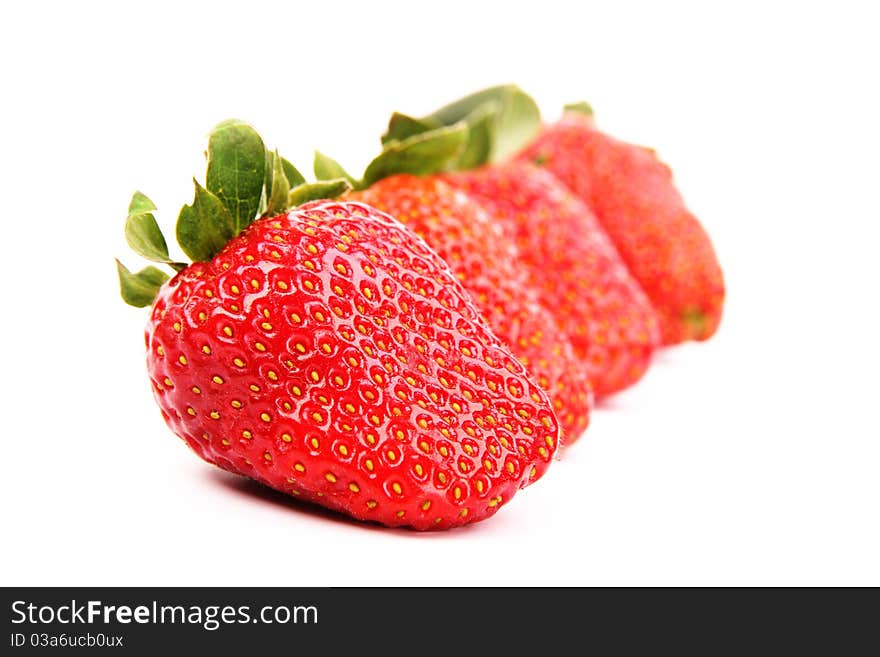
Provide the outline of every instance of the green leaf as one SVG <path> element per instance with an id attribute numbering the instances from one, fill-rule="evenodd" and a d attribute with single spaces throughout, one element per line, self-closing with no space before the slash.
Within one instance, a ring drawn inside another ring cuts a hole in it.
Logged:
<path id="1" fill-rule="evenodd" d="M 128 244 L 132 250 L 148 260 L 165 263 L 170 261 L 166 241 L 152 213 L 145 212 L 128 216 L 125 223 L 125 234 Z"/>
<path id="2" fill-rule="evenodd" d="M 535 136 L 540 128 L 541 119 L 539 108 L 533 99 L 517 87 L 512 86 L 507 88 L 506 92 L 499 102 L 500 111 L 497 115 L 493 127 L 491 152 L 488 161 L 495 162 L 501 161 L 515 154 L 528 144 Z"/>
<path id="3" fill-rule="evenodd" d="M 443 107 L 428 116 L 418 119 L 399 114 L 393 115 L 383 141 L 387 141 L 396 136 L 411 136 L 435 129 L 439 126 L 451 126 L 463 121 L 468 124 L 470 131 L 468 135 L 466 148 L 461 157 L 461 161 L 455 165 L 457 169 L 472 168 L 488 162 L 496 162 L 504 159 L 518 151 L 532 139 L 540 127 L 540 112 L 535 101 L 517 86 L 508 84 L 496 86 L 476 92 Z"/>
<path id="4" fill-rule="evenodd" d="M 368 165 L 361 185 L 368 187 L 380 180 L 391 175 L 405 173 L 422 176 L 429 175 L 450 169 L 463 151 L 468 135 L 468 128 L 466 124 L 460 123 L 455 125 L 436 129 L 411 137 L 399 142 L 393 141 L 387 144 L 381 154 Z"/>
<path id="5" fill-rule="evenodd" d="M 128 215 L 140 214 L 141 213 L 155 211 L 157 208 L 147 196 L 138 191 L 135 191 L 132 197 L 128 210 Z"/>
<path id="6" fill-rule="evenodd" d="M 467 157 L 463 157 L 457 168 L 471 168 L 490 162 L 501 161 L 521 150 L 536 134 L 540 126 L 540 111 L 534 100 L 516 85 L 501 85 L 477 92 L 446 106 L 423 120 L 441 122 L 445 125 L 464 120 L 471 127 Z"/>
<path id="7" fill-rule="evenodd" d="M 288 196 L 288 207 L 293 207 L 298 206 L 310 201 L 322 199 L 335 199 L 353 188 L 348 179 L 340 178 L 338 179 L 301 184 L 291 190 Z"/>
<path id="8" fill-rule="evenodd" d="M 129 213 L 125 223 L 125 237 L 131 249 L 143 257 L 154 262 L 164 263 L 179 271 L 188 265 L 172 261 L 169 257 L 167 243 L 155 218 L 150 211 L 156 209 L 152 201 L 140 192 L 135 192 L 129 206 Z"/>
<path id="9" fill-rule="evenodd" d="M 468 128 L 468 135 L 466 145 L 454 166 L 456 170 L 465 170 L 479 167 L 489 161 L 491 154 L 493 138 L 497 117 L 500 110 L 498 101 L 490 101 L 471 112 L 466 121 Z"/>
<path id="10" fill-rule="evenodd" d="M 271 163 L 271 176 L 267 186 L 267 203 L 266 214 L 271 216 L 283 212 L 287 206 L 287 200 L 290 189 L 290 184 L 284 171 L 282 159 L 275 150 L 274 154 L 270 152 L 268 154 Z"/>
<path id="11" fill-rule="evenodd" d="M 383 146 L 391 141 L 401 141 L 413 136 L 443 126 L 438 121 L 425 119 L 418 119 L 410 116 L 395 112 L 390 119 L 388 129 L 381 139 Z"/>
<path id="12" fill-rule="evenodd" d="M 137 307 L 143 307 L 150 306 L 163 283 L 169 279 L 165 273 L 155 267 L 149 266 L 136 273 L 131 272 L 117 259 L 116 261 L 120 287 L 120 293 L 125 303 Z"/>
<path id="13" fill-rule="evenodd" d="M 137 190 L 133 195 L 129 207 L 129 213 L 125 223 L 125 234 L 128 244 L 136 253 L 149 260 L 157 262 L 169 262 L 167 243 L 151 211 L 157 209 L 151 200 Z"/>
<path id="14" fill-rule="evenodd" d="M 470 114 L 488 102 L 497 102 L 503 104 L 512 93 L 523 93 L 519 88 L 511 84 L 491 87 L 471 94 L 448 104 L 421 120 L 429 122 L 435 122 L 441 125 L 450 125 L 466 119 Z"/>
<path id="15" fill-rule="evenodd" d="M 316 150 L 314 161 L 314 172 L 317 180 L 321 181 L 339 179 L 341 178 L 349 181 L 352 187 L 358 186 L 355 179 L 336 161 L 320 152 Z"/>
<path id="16" fill-rule="evenodd" d="M 585 101 L 580 101 L 573 103 L 567 104 L 563 107 L 565 112 L 571 112 L 580 113 L 590 117 L 594 117 L 594 112 L 592 106 Z"/>
<path id="17" fill-rule="evenodd" d="M 266 160 L 265 149 L 262 139 L 252 127 L 238 120 L 228 120 L 215 127 L 209 137 L 206 187 L 226 208 L 233 221 L 233 230 L 236 235 L 256 218 L 262 198 L 265 175 Z"/>
<path id="18" fill-rule="evenodd" d="M 270 151 L 266 150 L 266 178 L 264 190 L 263 201 L 260 207 L 260 214 L 277 214 L 287 209 L 286 202 L 287 194 L 290 188 L 303 183 L 305 179 L 291 163 L 279 155 L 277 151 Z M 279 188 L 275 191 L 276 197 L 270 209 L 270 203 L 273 192 L 273 185 L 277 179 Z M 279 164 L 281 168 L 280 175 L 275 169 Z M 285 182 L 288 188 L 282 192 Z"/>
<path id="19" fill-rule="evenodd" d="M 195 190 L 194 200 L 192 204 L 181 209 L 178 219 L 176 230 L 178 242 L 185 253 L 194 261 L 206 261 L 212 258 L 238 233 L 233 218 L 221 200 L 194 180 Z"/>
<path id="20" fill-rule="evenodd" d="M 305 181 L 305 177 L 288 161 L 284 158 L 279 156 L 280 158 L 285 175 L 291 187 L 294 187 L 303 184 Z"/>

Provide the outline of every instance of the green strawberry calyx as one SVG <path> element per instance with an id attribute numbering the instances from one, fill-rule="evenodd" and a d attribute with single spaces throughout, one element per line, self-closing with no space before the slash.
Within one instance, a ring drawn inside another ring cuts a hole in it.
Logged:
<path id="1" fill-rule="evenodd" d="M 395 112 L 382 139 L 383 150 L 367 167 L 360 179 L 353 178 L 338 163 L 322 153 L 315 153 L 314 172 L 317 179 L 344 178 L 350 181 L 355 189 L 365 189 L 382 179 L 397 174 L 409 174 L 423 176 L 450 171 L 475 168 L 487 163 L 503 160 L 518 151 L 535 136 L 540 126 L 540 112 L 534 100 L 515 85 L 501 85 L 472 94 L 419 119 Z"/>
<path id="2" fill-rule="evenodd" d="M 540 111 L 534 99 L 513 83 L 488 88 L 471 94 L 444 106 L 419 120 L 396 112 L 390 119 L 387 131 L 382 138 L 383 144 L 405 135 L 422 134 L 428 131 L 464 121 L 469 130 L 466 150 L 456 168 L 472 168 L 484 164 L 503 160 L 517 152 L 535 136 L 540 127 Z"/>
<path id="3" fill-rule="evenodd" d="M 563 109 L 565 113 L 575 113 L 584 115 L 588 117 L 594 117 L 594 111 L 591 105 L 585 101 L 578 101 L 576 102 L 566 104 Z"/>
<path id="4" fill-rule="evenodd" d="M 452 162 L 446 161 L 442 167 L 434 167 L 433 172 L 444 170 L 466 170 L 505 160 L 518 152 L 536 136 L 541 124 L 540 110 L 535 100 L 515 84 L 503 84 L 478 91 L 446 105 L 428 115 L 418 118 L 397 112 L 392 115 L 382 141 L 385 148 L 418 137 L 429 143 L 438 131 L 454 126 L 465 126 L 465 140 L 457 158 Z M 564 112 L 593 116 L 593 109 L 587 102 L 581 101 L 565 105 Z M 386 169 L 386 175 L 407 171 Z M 322 174 L 316 167 L 316 175 L 320 178 Z"/>
<path id="5" fill-rule="evenodd" d="M 336 198 L 352 188 L 352 182 L 343 176 L 329 177 L 309 183 L 291 163 L 274 151 L 268 150 L 254 127 L 233 118 L 219 124 L 210 132 L 207 152 L 207 169 L 204 186 L 194 179 L 194 195 L 191 203 L 182 207 L 178 216 L 175 233 L 180 248 L 193 262 L 210 260 L 232 239 L 259 217 L 276 215 L 311 200 Z M 139 190 L 132 197 L 125 223 L 125 235 L 130 248 L 144 259 L 167 267 L 175 274 L 189 265 L 170 257 L 167 243 L 155 218 L 156 205 Z M 131 306 L 142 307 L 151 305 L 160 287 L 169 279 L 169 275 L 153 265 L 133 273 L 117 260 L 117 271 L 122 299 Z"/>
<path id="6" fill-rule="evenodd" d="M 469 128 L 465 122 L 458 122 L 452 125 L 435 128 L 420 134 L 416 134 L 397 140 L 391 140 L 386 143 L 380 154 L 369 163 L 360 179 L 353 178 L 338 162 L 320 152 L 315 152 L 314 165 L 315 178 L 320 181 L 345 180 L 356 190 L 366 189 L 382 179 L 391 175 L 405 173 L 422 176 L 438 173 L 452 169 L 461 157 L 467 144 Z"/>

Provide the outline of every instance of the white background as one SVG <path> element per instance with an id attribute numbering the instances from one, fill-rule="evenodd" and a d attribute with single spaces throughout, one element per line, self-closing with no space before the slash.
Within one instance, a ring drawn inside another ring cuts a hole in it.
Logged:
<path id="1" fill-rule="evenodd" d="M 2 521 L 0 580 L 4 585 L 429 585 L 705 585 L 880 584 L 880 430 L 878 426 L 878 281 L 880 150 L 876 21 L 868 3 L 674 3 L 614 3 L 614 8 L 545 1 L 530 3 L 205 3 L 146 4 L 6 3 L 0 11 L 2 241 Z M 711 342 L 665 351 L 640 385 L 597 409 L 590 431 L 547 474 L 490 521 L 448 533 L 423 535 L 349 523 L 293 504 L 202 463 L 165 427 L 150 394 L 143 362 L 142 332 L 147 312 L 126 307 L 118 298 L 113 255 L 140 267 L 125 245 L 121 228 L 130 193 L 137 187 L 153 198 L 169 235 L 179 206 L 190 199 L 192 174 L 204 175 L 201 154 L 209 128 L 226 117 L 244 118 L 304 170 L 317 146 L 357 171 L 374 154 L 385 118 L 394 108 L 418 114 L 471 90 L 513 80 L 537 97 L 549 119 L 563 102 L 588 98 L 607 132 L 658 148 L 716 243 L 730 289 L 722 331 Z"/>

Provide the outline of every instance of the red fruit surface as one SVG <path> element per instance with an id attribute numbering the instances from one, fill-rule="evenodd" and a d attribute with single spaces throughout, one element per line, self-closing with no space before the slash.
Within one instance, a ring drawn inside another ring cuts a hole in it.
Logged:
<path id="1" fill-rule="evenodd" d="M 548 398 L 487 327 L 448 267 L 425 243 L 393 219 L 362 203 L 314 201 L 283 216 L 258 220 L 231 241 L 211 262 L 193 264 L 163 286 L 154 304 L 146 333 L 148 368 L 155 396 L 170 427 L 202 458 L 226 470 L 248 476 L 278 490 L 361 519 L 422 530 L 445 528 L 481 520 L 492 515 L 521 488 L 542 476 L 557 450 L 559 429 Z"/>
<path id="2" fill-rule="evenodd" d="M 715 333 L 721 319 L 725 288 L 722 272 L 709 237 L 698 220 L 686 207 L 673 182 L 670 169 L 658 159 L 653 151 L 617 140 L 599 131 L 589 116 L 569 111 L 560 122 L 545 127 L 538 137 L 519 157 L 539 163 L 563 182 L 593 209 L 631 271 L 647 294 L 658 313 L 664 345 L 690 340 L 703 340 Z"/>
<path id="3" fill-rule="evenodd" d="M 515 241 L 532 285 L 539 293 L 539 299 L 553 314 L 558 326 L 568 335 L 577 357 L 588 374 L 597 396 L 613 393 L 635 383 L 645 372 L 659 339 L 656 316 L 642 290 L 629 273 L 610 240 L 588 207 L 548 172 L 527 162 L 510 162 L 503 164 L 449 175 L 444 178 L 479 201 Z"/>
<path id="4" fill-rule="evenodd" d="M 409 175 L 396 175 L 379 181 L 366 191 L 351 194 L 349 198 L 362 201 L 394 216 L 423 238 L 450 266 L 469 293 L 493 331 L 523 364 L 550 397 L 563 431 L 563 442 L 570 443 L 577 439 L 587 427 L 592 399 L 592 392 L 587 373 L 574 356 L 572 345 L 546 308 L 542 306 L 522 264 L 515 244 L 496 222 L 492 222 L 481 206 L 463 193 L 434 177 L 421 178 Z"/>

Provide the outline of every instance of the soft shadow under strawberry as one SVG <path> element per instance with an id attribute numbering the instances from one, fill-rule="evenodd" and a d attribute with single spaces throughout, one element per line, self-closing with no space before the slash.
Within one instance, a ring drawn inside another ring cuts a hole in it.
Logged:
<path id="1" fill-rule="evenodd" d="M 452 532 L 436 531 L 432 532 L 414 531 L 403 528 L 388 528 L 376 522 L 361 521 L 324 507 L 304 501 L 277 491 L 256 481 L 243 476 L 232 474 L 218 468 L 208 468 L 204 476 L 214 484 L 243 497 L 259 501 L 322 520 L 363 530 L 410 538 L 445 538 L 459 536 L 463 533 L 480 532 L 502 519 L 496 518 L 495 523 L 479 523 L 458 527 Z"/>

